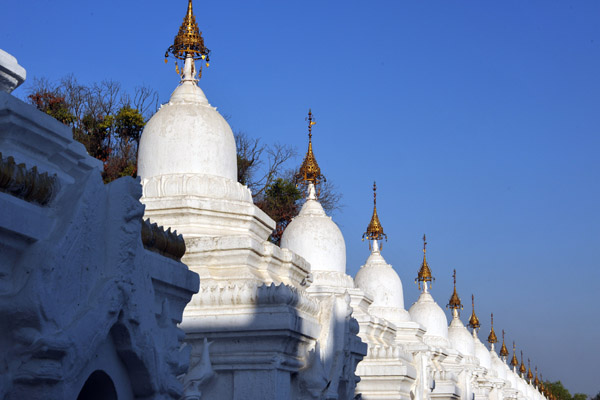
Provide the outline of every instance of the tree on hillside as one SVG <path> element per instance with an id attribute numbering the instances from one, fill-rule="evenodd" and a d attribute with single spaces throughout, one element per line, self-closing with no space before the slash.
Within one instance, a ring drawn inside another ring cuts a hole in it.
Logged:
<path id="1" fill-rule="evenodd" d="M 112 81 L 104 81 L 90 85 L 82 85 L 71 74 L 54 84 L 44 79 L 34 79 L 28 97 L 29 101 L 39 109 L 72 128 L 74 138 L 85 146 L 88 154 L 104 162 L 103 178 L 106 183 L 123 176 L 137 176 L 137 150 L 141 133 L 146 122 L 156 110 L 158 97 L 156 92 L 145 87 L 137 87 L 132 95 L 123 91 L 119 83 Z"/>
<path id="2" fill-rule="evenodd" d="M 598 392 L 595 396 L 590 399 L 592 400 L 600 400 L 600 392 Z"/>

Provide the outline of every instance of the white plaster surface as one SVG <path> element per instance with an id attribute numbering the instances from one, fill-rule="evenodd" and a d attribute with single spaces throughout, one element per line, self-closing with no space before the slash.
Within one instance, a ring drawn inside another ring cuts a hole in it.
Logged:
<path id="1" fill-rule="evenodd" d="M 15 57 L 1 49 L 0 50 L 0 91 L 10 93 L 24 82 L 26 78 L 26 70 L 20 65 Z"/>
<path id="2" fill-rule="evenodd" d="M 446 316 L 444 312 L 434 300 L 430 293 L 426 292 L 422 292 L 417 302 L 413 304 L 409 310 L 409 313 L 412 320 L 422 325 L 426 328 L 426 332 L 425 336 L 436 337 L 448 339 L 448 326 Z"/>
<path id="3" fill-rule="evenodd" d="M 314 195 L 314 187 L 310 186 L 310 194 L 297 217 L 292 220 L 285 230 L 281 240 L 281 247 L 289 249 L 306 259 L 311 265 L 312 271 L 325 271 L 346 273 L 346 248 L 344 239 L 340 230 L 330 217 L 326 215 L 321 205 Z"/>
<path id="4" fill-rule="evenodd" d="M 198 287 L 198 276 L 181 263 L 144 248 L 141 237 L 141 225 L 144 206 L 138 201 L 142 193 L 139 181 L 125 177 L 105 185 L 100 174 L 101 163 L 87 155 L 82 145 L 72 140 L 70 130 L 50 117 L 4 92 L 0 92 L 0 151 L 3 157 L 13 156 L 17 162 L 56 177 L 54 193 L 47 205 L 30 202 L 9 192 L 0 194 L 0 286 L 0 399 L 75 399 L 90 375 L 95 371 L 103 371 L 113 383 L 119 398 L 179 399 L 184 391 L 176 377 L 187 369 L 190 351 L 181 347 L 183 335 L 177 324 L 181 319 L 184 307 Z"/>
<path id="5" fill-rule="evenodd" d="M 460 351 L 463 355 L 472 357 L 475 356 L 475 346 L 472 334 L 469 332 L 462 322 L 457 313 L 453 318 L 451 323 L 448 329 L 448 337 L 454 349 Z"/>
<path id="6" fill-rule="evenodd" d="M 150 120 L 145 127 L 140 141 L 138 157 L 138 175 L 144 179 L 171 174 L 200 174 L 220 176 L 235 181 L 237 180 L 237 161 L 235 140 L 230 126 L 220 114 L 210 104 L 192 76 L 186 75 L 173 93 L 169 102 L 163 105 L 160 109 Z M 186 69 L 192 61 L 188 59 Z"/>

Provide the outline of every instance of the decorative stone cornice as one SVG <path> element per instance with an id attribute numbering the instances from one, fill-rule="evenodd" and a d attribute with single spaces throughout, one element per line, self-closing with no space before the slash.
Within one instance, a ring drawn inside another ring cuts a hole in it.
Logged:
<path id="1" fill-rule="evenodd" d="M 317 302 L 301 291 L 295 288 L 285 284 L 278 284 L 272 283 L 269 285 L 264 284 L 260 285 L 254 282 L 234 282 L 232 283 L 206 284 L 201 285 L 199 293 L 192 300 L 191 306 L 208 307 L 223 307 L 257 305 L 288 305 L 296 307 L 299 310 L 316 316 L 319 312 L 319 306 Z"/>
<path id="2" fill-rule="evenodd" d="M 26 77 L 26 70 L 20 65 L 18 63 L 16 58 L 10 54 L 0 49 L 0 91 L 10 93 L 24 82 Z"/>
<path id="3" fill-rule="evenodd" d="M 150 223 L 149 219 L 142 221 L 141 234 L 143 244 L 146 249 L 157 252 L 160 254 L 174 259 L 180 261 L 186 250 L 185 242 L 182 236 L 177 234 L 177 231 L 171 232 L 171 227 L 166 230 L 155 223 Z"/>
<path id="4" fill-rule="evenodd" d="M 171 174 L 142 179 L 143 193 L 143 198 L 161 198 L 177 196 L 195 196 L 218 199 L 224 199 L 236 201 L 245 202 L 252 204 L 252 196 L 250 190 L 245 186 L 226 178 L 213 175 L 187 174 Z"/>
<path id="5" fill-rule="evenodd" d="M 17 164 L 12 156 L 5 158 L 4 159 L 0 151 L 0 191 L 13 195 L 26 201 L 46 205 L 50 202 L 55 194 L 58 190 L 58 180 L 56 175 L 50 176 L 46 173 L 39 173 L 36 166 L 29 169 L 23 163 Z"/>

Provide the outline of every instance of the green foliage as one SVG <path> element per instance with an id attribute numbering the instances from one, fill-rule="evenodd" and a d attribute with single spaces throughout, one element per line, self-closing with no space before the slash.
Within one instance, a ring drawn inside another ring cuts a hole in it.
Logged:
<path id="1" fill-rule="evenodd" d="M 557 400 L 585 400 L 589 397 L 584 394 L 578 393 L 573 396 L 571 396 L 570 392 L 564 387 L 561 381 L 549 382 L 551 381 L 547 381 L 543 383 L 548 391 L 549 390 L 555 396 Z M 600 392 L 596 397 L 592 398 L 592 400 L 600 400 Z"/>
<path id="2" fill-rule="evenodd" d="M 299 201 L 303 196 L 294 183 L 289 180 L 281 178 L 277 178 L 274 182 L 267 186 L 261 199 L 256 202 L 257 206 L 267 213 L 276 223 L 276 228 L 269 239 L 275 244 L 279 244 L 282 236 L 283 232 L 293 217 L 297 215 L 299 210 Z"/>
<path id="3" fill-rule="evenodd" d="M 127 105 L 121 107 L 115 118 L 115 131 L 122 140 L 139 142 L 143 129 L 146 123 L 144 118 L 138 110 Z"/>
<path id="4" fill-rule="evenodd" d="M 35 106 L 63 123 L 72 127 L 74 139 L 82 143 L 90 155 L 104 162 L 103 180 L 109 182 L 122 176 L 137 176 L 137 149 L 142 132 L 147 120 L 154 111 L 151 102 L 157 98 L 156 92 L 146 88 L 137 88 L 133 96 L 123 93 L 119 84 L 111 81 L 105 81 L 87 86 L 81 85 L 71 76 L 62 79 L 56 86 L 44 80 L 35 80 L 28 99 Z"/>

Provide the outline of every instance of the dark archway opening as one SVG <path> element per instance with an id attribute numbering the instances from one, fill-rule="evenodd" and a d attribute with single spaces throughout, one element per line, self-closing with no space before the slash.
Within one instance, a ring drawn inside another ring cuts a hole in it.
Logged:
<path id="1" fill-rule="evenodd" d="M 103 371 L 97 370 L 92 373 L 86 381 L 77 398 L 77 400 L 118 400 L 117 393 L 112 379 Z"/>

